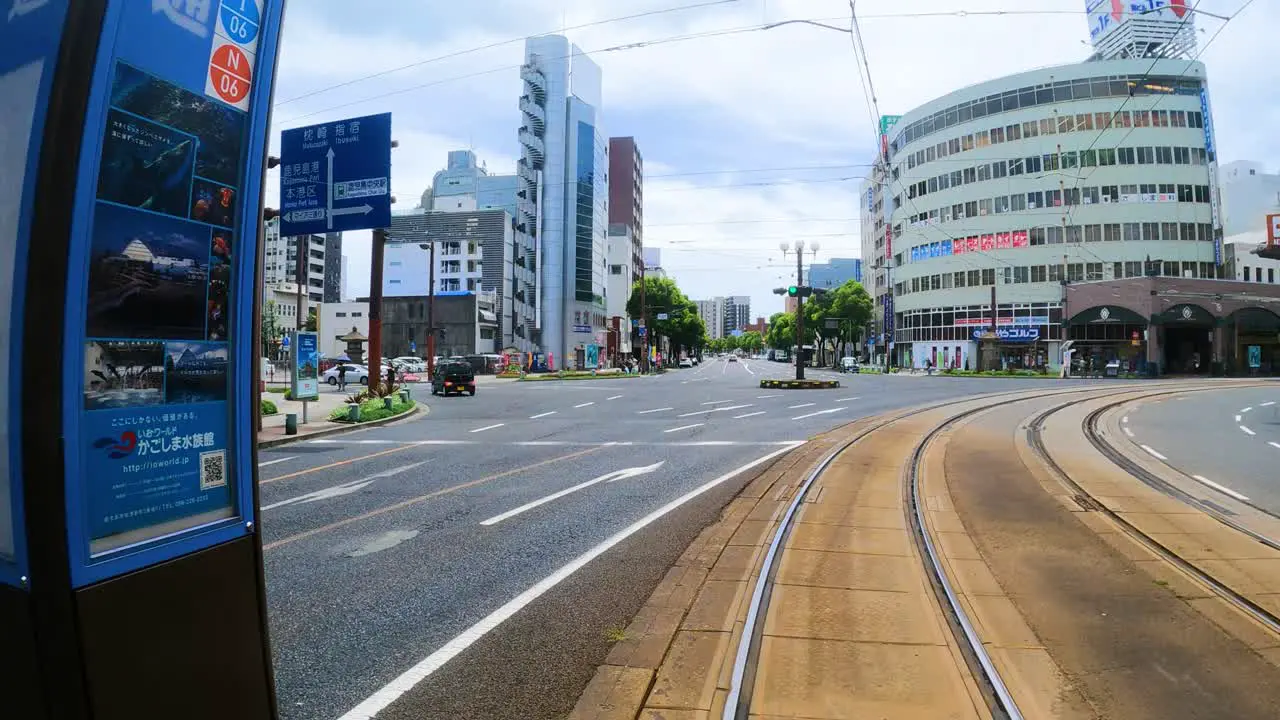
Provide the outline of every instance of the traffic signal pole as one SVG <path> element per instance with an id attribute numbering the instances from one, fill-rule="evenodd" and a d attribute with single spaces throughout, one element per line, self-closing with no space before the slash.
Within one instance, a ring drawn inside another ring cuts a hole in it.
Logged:
<path id="1" fill-rule="evenodd" d="M 796 319 L 795 323 L 796 331 L 796 380 L 804 380 L 804 345 L 803 341 L 804 311 L 803 272 L 802 268 L 803 252 L 797 250 L 796 254 L 797 268 Z"/>

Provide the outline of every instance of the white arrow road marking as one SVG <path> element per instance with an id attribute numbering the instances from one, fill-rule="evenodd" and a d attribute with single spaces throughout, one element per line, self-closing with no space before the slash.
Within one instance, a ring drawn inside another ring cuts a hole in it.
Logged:
<path id="1" fill-rule="evenodd" d="M 756 396 L 756 399 L 764 399 L 778 397 L 782 395 L 780 394 L 772 394 L 768 395 Z"/>
<path id="2" fill-rule="evenodd" d="M 425 462 L 417 462 L 374 474 L 362 479 L 319 490 L 265 506 L 260 509 L 264 511 L 291 504 L 308 503 L 340 497 L 352 494 L 366 487 L 379 479 L 397 475 L 422 465 Z"/>
<path id="3" fill-rule="evenodd" d="M 1247 413 L 1249 412 L 1253 409 L 1251 405 L 1250 407 L 1246 407 L 1241 409 L 1240 412 L 1243 413 Z"/>
<path id="4" fill-rule="evenodd" d="M 846 409 L 842 407 L 838 407 L 834 408 L 808 413 L 791 418 L 794 420 L 804 419 L 820 415 L 838 412 Z"/>
<path id="5" fill-rule="evenodd" d="M 280 458 L 262 462 L 258 463 L 258 467 L 264 467 L 287 461 L 296 459 L 298 456 L 290 456 L 288 457 Z"/>
<path id="6" fill-rule="evenodd" d="M 664 408 L 659 408 L 641 411 L 637 411 L 637 414 L 646 414 L 664 411 L 669 411 L 675 408 L 669 407 L 662 407 Z"/>
<path id="7" fill-rule="evenodd" d="M 849 402 L 860 399 L 860 396 L 855 396 L 853 397 L 844 398 L 834 401 L 836 404 Z"/>
<path id="8" fill-rule="evenodd" d="M 557 411 L 549 411 L 531 416 L 530 415 L 530 419 L 537 419 L 549 416 L 557 413 Z"/>
<path id="9" fill-rule="evenodd" d="M 1191 476 L 1198 481 L 1223 493 L 1242 501 L 1249 501 L 1248 497 L 1238 492 L 1219 484 L 1199 475 Z"/>
<path id="10" fill-rule="evenodd" d="M 633 477 L 654 472 L 664 465 L 664 460 L 654 464 L 641 467 L 636 467 L 610 472 L 593 479 L 551 494 L 480 522 L 481 526 L 491 526 L 510 518 L 547 503 L 594 485 L 604 482 L 612 482 L 621 479 Z"/>
<path id="11" fill-rule="evenodd" d="M 1264 402 L 1259 405 L 1262 407 L 1267 407 L 1272 406 L 1276 404 L 1274 401 L 1267 401 L 1269 402 Z"/>
<path id="12" fill-rule="evenodd" d="M 1272 441 L 1268 441 L 1268 444 L 1278 449 L 1280 449 L 1280 443 L 1279 443 Z"/>
<path id="13" fill-rule="evenodd" d="M 753 375 L 755 374 L 750 368 L 750 366 L 744 363 L 743 367 L 749 374 Z"/>
<path id="14" fill-rule="evenodd" d="M 740 404 L 720 407 L 686 413 L 677 415 L 680 418 L 693 416 L 701 414 L 706 414 L 741 409 L 753 406 L 753 404 Z"/>

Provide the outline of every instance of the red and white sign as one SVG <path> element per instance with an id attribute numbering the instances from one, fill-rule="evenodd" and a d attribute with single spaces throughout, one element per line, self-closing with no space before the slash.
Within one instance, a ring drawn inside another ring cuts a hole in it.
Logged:
<path id="1" fill-rule="evenodd" d="M 980 235 L 980 249 L 983 251 L 990 251 L 995 249 L 996 245 L 995 235 L 990 234 Z"/>
<path id="2" fill-rule="evenodd" d="M 1013 247 L 1011 233 L 1005 232 L 1005 233 L 996 233 L 996 249 L 1009 249 Z"/>
<path id="3" fill-rule="evenodd" d="M 1028 231 L 1024 230 L 1021 230 L 1012 232 L 1012 246 L 1016 248 L 1029 247 L 1029 238 Z"/>
<path id="4" fill-rule="evenodd" d="M 966 240 L 957 238 L 952 240 L 952 254 L 960 254 L 966 252 Z"/>
<path id="5" fill-rule="evenodd" d="M 1267 234 L 1267 246 L 1270 248 L 1280 247 L 1280 214 L 1270 214 L 1266 216 Z"/>
<path id="6" fill-rule="evenodd" d="M 978 236 L 973 236 L 966 238 L 965 243 L 967 252 L 978 252 L 981 248 L 980 240 Z"/>
<path id="7" fill-rule="evenodd" d="M 252 63 L 248 55 L 233 43 L 216 43 L 210 61 L 206 93 L 228 104 L 247 110 L 252 82 Z"/>

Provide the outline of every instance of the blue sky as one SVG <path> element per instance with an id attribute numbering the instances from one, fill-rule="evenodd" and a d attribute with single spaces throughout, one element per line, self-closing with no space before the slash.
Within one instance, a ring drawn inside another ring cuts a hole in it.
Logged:
<path id="1" fill-rule="evenodd" d="M 789 267 L 778 250 L 779 241 L 800 237 L 821 243 L 818 259 L 859 256 L 857 187 L 875 150 L 871 116 L 847 35 L 804 25 L 733 32 L 773 22 L 802 18 L 847 25 L 847 0 L 380 0 L 354 12 L 348 0 L 289 2 L 277 85 L 273 137 L 286 128 L 378 112 L 392 112 L 396 139 L 392 184 L 400 208 L 412 208 L 451 149 L 472 148 L 492 172 L 512 172 L 517 157 L 522 36 L 562 30 L 603 68 L 604 132 L 635 137 L 646 163 L 645 244 L 662 248 L 663 264 L 689 296 L 751 295 L 754 315 L 769 315 L 783 304 L 769 289 L 784 285 Z M 1088 56 L 1085 0 L 911 0 L 860 0 L 857 4 L 879 109 L 896 115 L 965 85 L 1032 68 L 1079 61 Z M 1279 4 L 1261 0 L 1227 25 L 1200 57 L 1208 66 L 1220 160 L 1252 159 L 1280 168 L 1280 72 L 1271 35 L 1280 24 Z M 368 233 L 349 233 L 344 253 L 349 256 L 348 295 L 368 290 Z M 1231 16 L 1246 0 L 1199 0 L 1200 10 Z M 1223 22 L 1197 15 L 1202 46 Z M 693 5 L 697 7 L 612 22 L 601 21 Z"/>

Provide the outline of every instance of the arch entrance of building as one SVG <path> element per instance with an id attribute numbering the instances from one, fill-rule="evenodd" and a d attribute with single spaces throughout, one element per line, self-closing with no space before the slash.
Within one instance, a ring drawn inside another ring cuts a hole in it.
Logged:
<path id="1" fill-rule="evenodd" d="M 1261 307 L 1246 307 L 1235 311 L 1225 319 L 1223 328 L 1227 347 L 1226 364 L 1232 374 L 1273 376 L 1280 375 L 1280 309 L 1274 310 Z"/>
<path id="2" fill-rule="evenodd" d="M 1166 374 L 1208 375 L 1211 371 L 1214 358 L 1214 331 L 1219 319 L 1206 309 L 1194 303 L 1180 303 L 1152 316 L 1152 321 L 1160 336 L 1161 362 Z"/>

